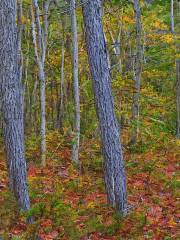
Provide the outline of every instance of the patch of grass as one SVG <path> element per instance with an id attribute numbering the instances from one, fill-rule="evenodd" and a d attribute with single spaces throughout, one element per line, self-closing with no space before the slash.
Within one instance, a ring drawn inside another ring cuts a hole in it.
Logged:
<path id="1" fill-rule="evenodd" d="M 24 213 L 24 215 L 26 218 L 30 218 L 32 217 L 36 219 L 38 219 L 45 215 L 46 210 L 46 206 L 45 203 L 41 202 L 39 203 L 37 203 L 32 206 L 30 210 Z"/>

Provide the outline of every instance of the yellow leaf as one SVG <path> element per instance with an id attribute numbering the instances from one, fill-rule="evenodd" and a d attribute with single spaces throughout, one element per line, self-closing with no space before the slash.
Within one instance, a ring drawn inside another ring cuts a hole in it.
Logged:
<path id="1" fill-rule="evenodd" d="M 87 207 L 93 209 L 95 207 L 95 203 L 93 202 L 89 202 L 91 203 L 88 203 Z"/>

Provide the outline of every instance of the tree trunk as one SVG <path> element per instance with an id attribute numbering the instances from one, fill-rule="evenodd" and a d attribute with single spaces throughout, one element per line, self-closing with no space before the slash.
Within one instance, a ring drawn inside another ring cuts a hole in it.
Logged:
<path id="1" fill-rule="evenodd" d="M 59 98 L 57 109 L 57 124 L 56 124 L 58 129 L 62 128 L 63 124 L 64 110 L 64 97 L 65 81 L 64 71 L 65 57 L 65 46 L 64 31 L 64 27 L 63 25 L 65 24 L 63 20 L 62 22 L 63 31 L 62 38 L 61 55 L 61 72 L 60 89 L 59 94 L 58 98 Z"/>
<path id="2" fill-rule="evenodd" d="M 64 114 L 64 97 L 65 81 L 64 72 L 65 56 L 65 50 L 64 43 L 64 39 L 63 37 L 62 48 L 62 52 L 61 67 L 61 77 L 60 92 L 61 97 L 60 100 L 60 120 L 59 118 L 60 127 L 62 127 L 62 125 Z"/>
<path id="3" fill-rule="evenodd" d="M 46 54 L 47 37 L 48 33 L 48 18 L 47 20 L 48 9 L 51 2 L 51 0 L 49 0 L 45 1 L 44 5 L 43 14 L 44 22 L 43 20 L 44 25 L 43 29 L 40 22 L 40 17 L 39 8 L 37 0 L 33 0 L 34 11 L 33 15 L 33 10 L 31 5 L 31 23 L 33 40 L 35 52 L 35 55 L 38 67 L 38 71 L 40 83 L 40 99 L 41 119 L 41 125 L 40 129 L 41 133 L 41 161 L 43 166 L 47 165 L 46 164 L 46 105 L 46 86 L 44 64 L 45 64 Z"/>
<path id="4" fill-rule="evenodd" d="M 71 0 L 70 6 L 71 8 L 71 20 L 72 34 L 73 54 L 73 85 L 74 95 L 75 111 L 74 128 L 73 133 L 74 131 L 74 136 L 72 152 L 72 159 L 76 164 L 80 165 L 79 158 L 79 151 L 80 131 L 80 97 L 79 88 L 78 69 L 78 41 L 77 26 L 76 11 L 75 0 Z"/>
<path id="5" fill-rule="evenodd" d="M 121 25 L 118 33 L 118 37 L 116 38 L 114 37 L 113 32 L 112 30 L 108 29 L 109 33 L 110 34 L 113 45 L 113 51 L 116 58 L 116 62 L 114 66 L 111 66 L 111 69 L 115 67 L 117 67 L 119 72 L 122 73 L 122 69 L 121 54 L 121 45 L 120 47 L 121 42 L 120 44 L 121 38 Z"/>
<path id="6" fill-rule="evenodd" d="M 40 68 L 39 69 L 40 90 L 40 100 L 41 122 L 41 129 L 40 127 L 41 135 L 41 160 L 42 166 L 45 166 L 46 164 L 46 105 L 46 100 L 45 79 L 45 75 L 44 70 L 42 66 L 42 64 Z"/>
<path id="7" fill-rule="evenodd" d="M 21 45 L 22 43 L 22 35 L 23 27 L 22 18 L 23 14 L 22 5 L 22 0 L 17 0 L 17 11 L 18 33 L 18 48 L 19 64 L 19 69 L 20 81 L 22 81 L 23 64 L 23 57 Z"/>
<path id="8" fill-rule="evenodd" d="M 16 15 L 16 1 L 12 0 L 1 0 L 0 3 L 0 97 L 2 101 L 2 111 L 4 119 L 5 125 L 5 144 L 7 157 L 7 161 L 10 179 L 10 186 L 13 191 L 21 209 L 26 210 L 30 209 L 30 203 L 27 186 L 26 173 L 26 164 L 24 150 L 24 139 L 22 99 L 22 85 L 20 79 L 18 61 L 19 60 L 18 53 L 18 40 L 17 36 Z"/>
<path id="9" fill-rule="evenodd" d="M 142 66 L 142 42 L 141 44 L 142 36 L 141 16 L 140 4 L 139 0 L 134 0 L 134 10 L 136 26 L 136 50 L 134 68 L 134 90 L 133 99 L 132 114 L 132 118 L 134 126 L 131 139 L 131 144 L 135 144 L 137 141 L 139 130 L 139 121 L 140 95 L 141 78 Z"/>
<path id="10" fill-rule="evenodd" d="M 35 77 L 33 90 L 32 95 L 32 119 L 33 123 L 32 121 L 32 126 L 34 130 L 37 134 L 38 131 L 37 126 L 37 118 L 38 120 L 37 113 L 37 109 L 38 105 L 37 107 L 38 93 L 37 94 L 38 86 L 38 77 L 36 73 L 34 76 Z"/>
<path id="11" fill-rule="evenodd" d="M 114 106 L 111 87 L 110 78 L 110 72 L 108 68 L 108 61 L 107 50 L 105 42 L 102 24 L 101 15 L 101 0 L 89 0 L 83 4 L 83 13 L 85 26 L 88 55 L 91 73 L 93 80 L 93 88 L 95 97 L 96 109 L 100 125 L 101 138 L 102 144 L 102 150 L 104 158 L 104 167 L 105 181 L 108 198 L 110 204 L 118 209 L 118 211 L 126 215 L 127 211 L 127 202 L 126 183 L 126 179 L 124 165 L 121 142 L 120 142 L 118 125 L 114 110 Z"/>
<path id="12" fill-rule="evenodd" d="M 171 17 L 171 32 L 174 33 L 175 29 L 174 16 L 174 0 L 171 0 L 171 15 L 170 13 Z"/>
<path id="13" fill-rule="evenodd" d="M 176 61 L 176 65 L 177 81 L 177 85 L 176 89 L 177 93 L 177 138 L 180 139 L 180 59 L 177 59 Z"/>

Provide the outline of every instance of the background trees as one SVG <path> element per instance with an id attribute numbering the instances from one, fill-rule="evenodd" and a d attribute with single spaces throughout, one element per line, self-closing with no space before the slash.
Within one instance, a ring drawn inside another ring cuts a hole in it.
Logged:
<path id="1" fill-rule="evenodd" d="M 132 115 L 132 119 L 134 123 L 135 126 L 132 135 L 131 143 L 134 144 L 137 142 L 138 135 L 139 131 L 139 125 L 140 105 L 140 99 L 141 79 L 142 68 L 143 54 L 143 50 L 142 45 L 143 47 L 142 38 L 142 33 L 141 16 L 140 1 L 138 0 L 134 0 L 134 11 L 135 21 L 136 27 L 135 25 L 136 31 L 136 48 L 134 56 L 134 61 L 133 65 L 134 77 L 133 76 L 134 82 L 134 91 L 133 98 Z"/>
<path id="2" fill-rule="evenodd" d="M 42 165 L 45 166 L 46 164 L 46 106 L 45 108 L 46 103 L 46 99 L 45 80 L 46 82 L 45 70 L 46 50 L 47 46 L 48 28 L 48 11 L 51 0 L 48 0 L 44 2 L 43 9 L 43 26 L 41 26 L 40 17 L 40 12 L 38 2 L 39 1 L 36 0 L 32 1 L 31 12 L 31 21 L 32 35 L 34 47 L 35 54 L 36 58 L 36 62 L 38 66 L 38 74 L 40 82 L 40 94 L 41 116 L 41 125 L 40 129 L 41 133 L 41 157 Z"/>
<path id="3" fill-rule="evenodd" d="M 176 60 L 176 67 L 177 81 L 177 85 L 176 89 L 177 93 L 177 137 L 180 138 L 180 108 L 179 110 L 180 106 L 180 60 L 178 60 L 180 59 Z"/>
<path id="4" fill-rule="evenodd" d="M 178 216 L 176 212 L 177 182 L 176 170 L 179 157 L 178 123 L 179 115 L 178 61 L 179 57 L 178 46 L 179 37 L 178 2 L 174 0 L 174 32 L 171 31 L 171 0 L 149 0 L 131 1 L 121 0 L 103 1 L 103 7 L 100 6 L 100 1 L 66 1 L 62 0 L 48 1 L 39 0 L 35 1 L 26 0 L 18 4 L 19 8 L 17 19 L 19 35 L 18 46 L 18 63 L 22 74 L 25 133 L 26 155 L 32 208 L 25 215 L 17 212 L 15 203 L 9 194 L 7 177 L 3 152 L 2 128 L 6 125 L 0 113 L 0 235 L 8 232 L 22 239 L 52 238 L 69 239 L 115 239 L 120 237 L 124 239 L 162 239 L 176 237 Z M 117 212 L 127 212 L 126 189 L 126 180 L 127 184 L 129 214 L 123 220 Z M 27 215 L 34 216 L 34 225 L 26 226 L 24 221 Z M 81 171 L 72 163 L 73 149 L 75 154 L 73 159 L 81 162 Z M 111 208 L 106 199 L 107 190 L 109 202 L 120 211 Z M 105 190 L 103 167 L 101 166 L 104 160 L 106 186 Z M 10 75 L 10 64 L 6 70 L 8 75 Z M 124 164 L 127 170 L 125 179 Z M 103 157 L 100 152 L 103 145 Z M 4 54 L 4 47 L 0 53 Z M 0 38 L 4 40 L 2 33 Z M 41 82 L 40 73 L 43 77 Z"/>
<path id="5" fill-rule="evenodd" d="M 73 74 L 73 91 L 75 107 L 75 112 L 74 125 L 73 130 L 74 128 L 74 135 L 73 144 L 72 155 L 72 159 L 76 164 L 80 165 L 79 158 L 79 154 L 80 134 L 80 102 L 79 83 L 79 74 L 78 67 L 79 69 L 78 63 L 79 65 L 78 56 L 78 36 L 77 29 L 76 10 L 76 2 L 75 0 L 71 0 L 70 6 L 71 10 L 71 20 L 72 42 L 73 52 L 72 56 Z"/>

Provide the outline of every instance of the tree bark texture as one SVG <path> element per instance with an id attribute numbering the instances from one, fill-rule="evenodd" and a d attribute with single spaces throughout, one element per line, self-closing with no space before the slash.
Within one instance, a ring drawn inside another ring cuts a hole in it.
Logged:
<path id="1" fill-rule="evenodd" d="M 108 202 L 113 206 L 117 208 L 119 212 L 123 213 L 125 215 L 127 212 L 127 204 L 126 181 L 125 171 L 123 157 L 122 148 L 119 136 L 119 131 L 117 121 L 114 110 L 114 105 L 113 101 L 111 85 L 110 80 L 110 71 L 108 67 L 108 63 L 107 48 L 105 42 L 102 24 L 101 15 L 101 0 L 89 0 L 83 4 L 83 12 L 86 36 L 86 40 L 90 67 L 91 73 L 93 80 L 93 87 L 95 98 L 96 107 L 97 115 L 99 120 L 102 144 L 102 150 L 104 158 L 104 169 L 105 181 L 108 198 Z"/>
<path id="2" fill-rule="evenodd" d="M 16 24 L 16 0 L 1 0 L 0 3 L 0 98 L 2 102 L 2 111 L 5 124 L 5 145 L 7 157 L 7 162 L 10 179 L 10 186 L 16 197 L 18 201 L 20 208 L 27 211 L 30 207 L 30 202 L 28 192 L 27 183 L 26 164 L 24 150 L 24 135 L 23 122 L 22 85 L 20 79 L 18 61 L 19 61 L 18 50 L 18 32 Z"/>

